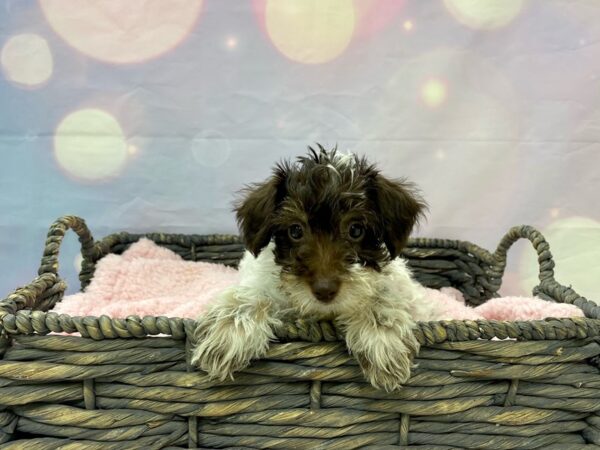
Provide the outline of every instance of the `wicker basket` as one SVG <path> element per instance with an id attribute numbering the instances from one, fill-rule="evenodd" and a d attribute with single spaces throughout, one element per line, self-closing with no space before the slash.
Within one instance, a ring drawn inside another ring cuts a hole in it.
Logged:
<path id="1" fill-rule="evenodd" d="M 186 338 L 195 325 L 193 320 L 164 317 L 129 317 L 123 320 L 106 317 L 71 317 L 50 312 L 66 287 L 58 276 L 58 253 L 65 232 L 71 228 L 78 234 L 84 259 L 80 278 L 83 287 L 91 281 L 96 261 L 110 253 L 120 253 L 142 236 L 119 232 L 95 243 L 82 219 L 70 216 L 59 219 L 50 229 L 38 277 L 27 287 L 19 288 L 0 303 L 0 441 L 2 449 L 157 449 L 161 448 L 312 449 L 480 448 L 485 449 L 594 449 L 600 442 L 600 379 L 596 364 L 599 353 L 600 311 L 596 305 L 554 281 L 552 257 L 545 239 L 534 228 L 523 226 L 510 229 L 494 254 L 466 242 L 436 239 L 413 239 L 404 253 L 420 282 L 431 287 L 455 286 L 475 305 L 497 295 L 506 263 L 507 250 L 518 238 L 529 238 L 539 255 L 540 281 L 534 292 L 547 299 L 577 304 L 588 318 L 526 322 L 452 321 L 420 323 L 416 335 L 423 346 L 415 372 L 405 388 L 390 395 L 368 386 L 331 323 L 291 322 L 275 332 L 280 338 L 264 360 L 258 361 L 232 381 L 214 385 L 188 364 L 189 344 Z M 244 249 L 237 237 L 221 235 L 205 236 L 150 234 L 146 236 L 189 260 L 203 260 L 235 265 Z M 79 332 L 82 337 L 53 335 L 49 332 Z"/>

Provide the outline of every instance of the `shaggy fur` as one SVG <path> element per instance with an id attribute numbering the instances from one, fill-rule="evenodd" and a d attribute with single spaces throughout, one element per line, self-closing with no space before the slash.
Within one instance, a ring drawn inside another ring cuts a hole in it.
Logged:
<path id="1" fill-rule="evenodd" d="M 388 390 L 398 389 L 409 377 L 412 359 L 420 348 L 412 332 L 416 320 L 429 320 L 433 313 L 424 300 L 424 289 L 413 280 L 405 262 L 397 257 L 426 206 L 410 182 L 389 180 L 363 158 L 318 148 L 294 163 L 286 162 L 277 165 L 272 177 L 263 183 L 251 186 L 237 207 L 237 217 L 248 251 L 240 264 L 240 285 L 225 291 L 199 320 L 192 361 L 214 378 L 222 380 L 248 365 L 250 360 L 264 356 L 273 337 L 272 329 L 286 317 L 308 317 L 316 319 L 334 319 L 344 330 L 348 349 L 357 359 L 367 379 L 376 387 Z"/>

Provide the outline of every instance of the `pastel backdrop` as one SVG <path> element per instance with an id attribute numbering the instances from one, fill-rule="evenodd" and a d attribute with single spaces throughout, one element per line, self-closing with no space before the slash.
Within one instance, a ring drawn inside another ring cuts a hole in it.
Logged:
<path id="1" fill-rule="evenodd" d="M 417 231 L 417 235 L 470 240 L 492 250 L 511 225 L 526 223 L 538 227 L 547 235 L 557 259 L 557 278 L 592 298 L 600 299 L 600 2 L 594 0 L 130 0 L 1 0 L 0 5 L 0 295 L 34 278 L 48 225 L 61 214 L 84 216 L 97 238 L 119 230 L 189 233 L 237 232 L 230 202 L 241 185 L 266 177 L 274 161 L 304 153 L 306 146 L 316 142 L 367 155 L 390 176 L 406 176 L 420 185 L 431 206 L 428 220 Z M 535 256 L 526 244 L 514 248 L 503 292 L 512 294 L 528 292 L 535 283 Z M 76 240 L 70 236 L 62 253 L 61 272 L 75 290 L 79 258 Z"/>

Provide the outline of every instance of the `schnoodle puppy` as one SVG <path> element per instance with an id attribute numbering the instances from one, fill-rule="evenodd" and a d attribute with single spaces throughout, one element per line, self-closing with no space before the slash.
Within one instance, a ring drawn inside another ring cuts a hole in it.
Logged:
<path id="1" fill-rule="evenodd" d="M 373 386 L 390 391 L 398 388 L 409 378 L 413 358 L 420 348 L 412 332 L 416 321 L 429 319 L 430 311 L 424 299 L 424 290 L 412 277 L 406 263 L 399 255 L 413 227 L 422 216 L 426 205 L 411 183 L 387 179 L 364 158 L 319 147 L 295 162 L 282 162 L 276 166 L 270 179 L 245 189 L 243 198 L 236 208 L 237 218 L 247 250 L 239 266 L 241 279 L 240 284 L 223 292 L 199 320 L 194 339 L 192 362 L 215 379 L 223 380 L 247 366 L 251 360 L 263 357 L 275 337 L 273 331 L 284 319 L 306 318 L 334 320 L 344 333 L 347 347 L 359 363 L 365 376 Z"/>

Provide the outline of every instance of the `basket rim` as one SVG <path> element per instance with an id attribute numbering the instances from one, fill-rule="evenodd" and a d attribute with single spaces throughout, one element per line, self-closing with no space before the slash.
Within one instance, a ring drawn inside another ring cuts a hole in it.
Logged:
<path id="1" fill-rule="evenodd" d="M 197 323 L 195 319 L 161 316 L 129 316 L 125 318 L 115 318 L 104 315 L 100 316 L 73 316 L 47 311 L 33 311 L 26 308 L 12 313 L 5 313 L 0 319 L 3 331 L 9 335 L 46 335 L 52 333 L 79 333 L 81 337 L 97 340 L 125 338 L 149 338 L 159 336 L 183 340 L 191 339 Z M 422 346 L 426 346 L 448 342 L 507 340 L 514 343 L 517 339 L 531 341 L 584 339 L 600 336 L 600 319 L 584 317 L 572 318 L 548 318 L 540 320 L 523 321 L 469 320 L 447 320 L 424 322 L 417 322 L 414 332 L 417 339 Z M 298 341 L 320 342 L 331 341 L 343 341 L 343 335 L 332 321 L 315 321 L 299 319 L 292 322 L 286 322 L 273 331 L 280 343 Z"/>
<path id="2" fill-rule="evenodd" d="M 82 246 L 83 266 L 93 267 L 98 260 L 110 252 L 111 247 L 119 243 L 132 243 L 144 236 L 160 243 L 191 245 L 242 245 L 240 237 L 230 234 L 129 233 L 125 232 L 112 233 L 95 242 L 84 220 L 75 216 L 60 217 L 50 228 L 38 277 L 28 285 L 17 289 L 0 302 L 0 331 L 12 335 L 21 334 L 76 333 L 94 339 L 139 338 L 161 334 L 183 339 L 191 335 L 196 323 L 194 319 L 159 316 L 116 318 L 105 316 L 78 317 L 47 311 L 61 298 L 66 286 L 58 274 L 58 254 L 65 232 L 70 229 L 77 233 Z M 600 336 L 600 308 L 593 302 L 579 295 L 570 287 L 563 286 L 554 279 L 554 263 L 548 244 L 541 233 L 530 225 L 513 226 L 502 239 L 494 253 L 468 241 L 453 239 L 427 238 L 411 238 L 406 251 L 418 248 L 454 249 L 474 255 L 489 265 L 489 275 L 500 282 L 506 266 L 508 249 L 519 239 L 524 238 L 530 240 L 538 254 L 540 284 L 534 290 L 534 294 L 543 294 L 563 302 L 574 304 L 584 312 L 585 318 L 551 318 L 533 321 L 448 320 L 432 322 L 418 322 L 414 333 L 422 345 L 452 341 L 504 339 L 522 339 L 533 340 L 586 338 Z M 284 340 L 304 340 L 316 342 L 343 339 L 333 323 L 297 320 L 274 330 L 277 337 Z"/>

